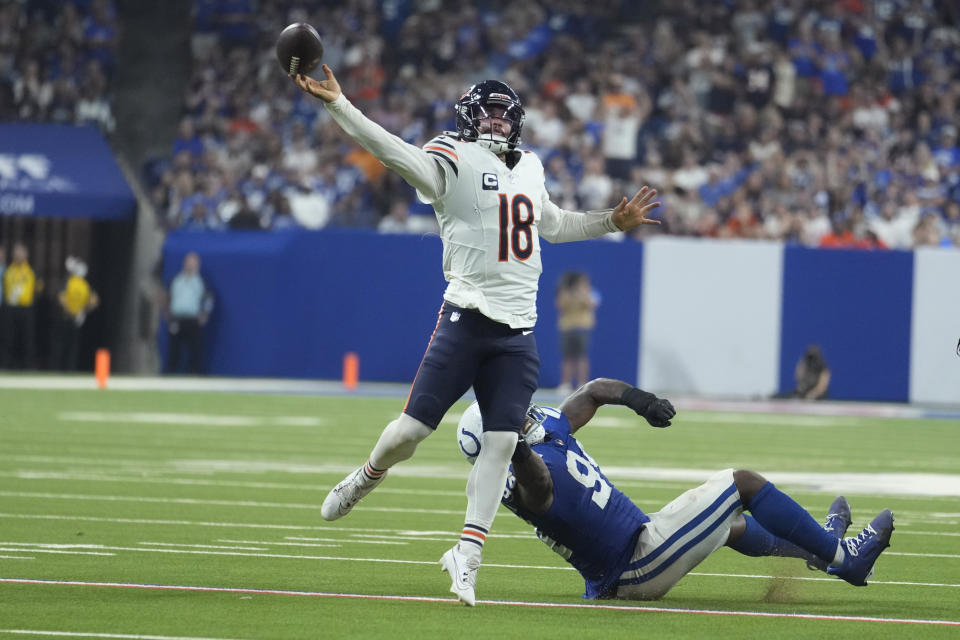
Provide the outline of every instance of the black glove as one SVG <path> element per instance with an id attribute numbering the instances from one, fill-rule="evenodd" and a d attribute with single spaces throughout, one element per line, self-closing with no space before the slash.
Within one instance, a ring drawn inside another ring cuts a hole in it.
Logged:
<path id="1" fill-rule="evenodd" d="M 518 434 L 518 441 L 511 459 L 514 464 L 522 464 L 529 458 L 532 453 L 532 450 L 529 445 L 521 434 Z"/>
<path id="2" fill-rule="evenodd" d="M 670 421 L 675 415 L 676 411 L 668 399 L 657 398 L 650 406 L 643 416 L 651 426 L 661 428 L 672 425 Z"/>
<path id="3" fill-rule="evenodd" d="M 651 426 L 661 428 L 670 426 L 670 421 L 674 416 L 676 412 L 671 403 L 665 399 L 657 398 L 654 394 L 632 387 L 623 392 L 620 399 L 621 403 L 629 407 L 646 419 Z"/>

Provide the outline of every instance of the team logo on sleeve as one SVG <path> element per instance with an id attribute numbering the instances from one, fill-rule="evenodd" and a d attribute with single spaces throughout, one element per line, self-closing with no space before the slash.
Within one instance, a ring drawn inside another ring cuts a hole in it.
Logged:
<path id="1" fill-rule="evenodd" d="M 483 173 L 482 178 L 482 190 L 499 190 L 498 176 L 494 173 Z"/>

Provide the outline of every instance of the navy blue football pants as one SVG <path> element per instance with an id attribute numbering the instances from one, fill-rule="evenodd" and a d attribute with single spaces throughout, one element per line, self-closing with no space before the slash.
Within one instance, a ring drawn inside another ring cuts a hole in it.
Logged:
<path id="1" fill-rule="evenodd" d="M 483 420 L 484 431 L 520 431 L 524 423 L 527 410 L 538 384 L 539 360 L 533 329 L 515 329 L 492 320 L 475 310 L 460 308 L 446 301 L 442 305 L 437 325 L 412 386 L 404 412 L 434 429 L 449 409 L 473 385 Z"/>

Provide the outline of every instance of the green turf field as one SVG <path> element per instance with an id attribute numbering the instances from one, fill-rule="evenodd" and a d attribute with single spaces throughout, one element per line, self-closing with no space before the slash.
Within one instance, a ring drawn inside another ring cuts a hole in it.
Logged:
<path id="1" fill-rule="evenodd" d="M 894 510 L 897 528 L 870 587 L 858 588 L 809 570 L 798 560 L 744 557 L 722 548 L 657 603 L 604 602 L 607 607 L 583 608 L 581 578 L 535 538 L 524 523 L 502 508 L 486 550 L 476 595 L 484 602 L 472 610 L 454 603 L 436 560 L 458 537 L 466 501 L 462 493 L 469 467 L 457 453 L 451 418 L 348 517 L 333 524 L 320 519 L 319 505 L 329 488 L 363 460 L 383 426 L 401 409 L 403 399 L 106 391 L 1 391 L 0 399 L 0 637 L 203 638 L 259 639 L 384 637 L 391 638 L 523 637 L 541 638 L 697 637 L 959 637 L 960 627 L 887 621 L 893 619 L 960 622 L 960 496 L 889 495 L 921 477 L 877 476 L 879 490 L 848 494 L 857 530 L 885 506 Z M 623 408 L 606 408 L 577 435 L 614 483 L 650 513 L 698 482 L 685 477 L 731 467 L 795 474 L 778 483 L 820 519 L 833 498 L 834 474 L 948 474 L 956 487 L 960 470 L 960 421 L 683 412 L 670 429 L 654 430 Z M 719 615 L 715 612 L 794 614 L 802 617 Z M 415 597 L 422 599 L 372 599 L 361 595 Z M 652 477 L 648 469 L 685 470 Z M 932 480 L 917 484 L 925 490 L 943 485 Z M 871 482 L 871 476 L 857 475 L 848 482 Z M 570 608 L 539 606 L 548 603 L 576 605 Z M 827 615 L 881 620 L 830 619 Z"/>

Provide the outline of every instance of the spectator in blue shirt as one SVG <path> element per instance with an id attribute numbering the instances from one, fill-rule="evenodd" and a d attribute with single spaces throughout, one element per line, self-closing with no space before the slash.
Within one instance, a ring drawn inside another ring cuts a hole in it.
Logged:
<path id="1" fill-rule="evenodd" d="M 84 21 L 84 41 L 90 58 L 97 60 L 104 69 L 109 74 L 113 71 L 118 40 L 115 18 L 109 5 L 102 0 L 92 2 L 90 9 L 92 13 Z"/>
<path id="2" fill-rule="evenodd" d="M 181 121 L 179 125 L 177 138 L 173 141 L 172 156 L 177 156 L 180 152 L 185 151 L 189 152 L 193 161 L 197 161 L 204 151 L 203 141 L 196 131 L 193 120 L 189 117 L 185 117 Z"/>
<path id="3" fill-rule="evenodd" d="M 166 373 L 180 373 L 181 354 L 186 350 L 188 372 L 198 375 L 203 373 L 203 328 L 206 324 L 213 308 L 213 297 L 200 274 L 200 259 L 197 253 L 191 251 L 184 258 L 182 271 L 170 283 L 166 317 L 169 335 L 168 355 Z"/>
<path id="4" fill-rule="evenodd" d="M 825 96 L 845 96 L 848 91 L 848 85 L 847 74 L 851 66 L 851 62 L 849 57 L 842 47 L 839 37 L 833 37 L 829 39 L 827 49 L 821 57 L 821 65 L 820 78 Z"/>
<path id="5" fill-rule="evenodd" d="M 788 48 L 798 76 L 803 77 L 808 77 L 816 75 L 817 69 L 816 61 L 819 55 L 821 48 L 814 39 L 812 35 L 809 23 L 802 23 L 797 37 L 791 39 Z"/>

